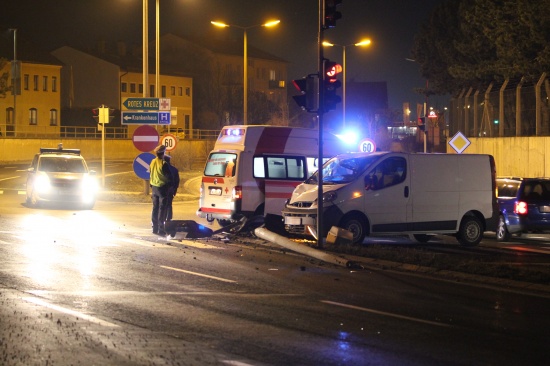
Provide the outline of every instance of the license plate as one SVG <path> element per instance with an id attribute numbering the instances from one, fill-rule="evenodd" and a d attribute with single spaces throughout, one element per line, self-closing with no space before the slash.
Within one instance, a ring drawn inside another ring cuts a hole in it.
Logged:
<path id="1" fill-rule="evenodd" d="M 539 206 L 539 211 L 545 213 L 550 213 L 550 206 Z"/>
<path id="2" fill-rule="evenodd" d="M 302 221 L 300 217 L 285 217 L 285 224 L 288 225 L 301 225 Z"/>
<path id="3" fill-rule="evenodd" d="M 220 188 L 210 188 L 210 195 L 221 195 L 222 193 L 222 189 Z"/>

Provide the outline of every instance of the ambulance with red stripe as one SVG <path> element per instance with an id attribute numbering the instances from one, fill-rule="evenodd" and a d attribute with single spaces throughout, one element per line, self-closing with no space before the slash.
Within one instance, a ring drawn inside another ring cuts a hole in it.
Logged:
<path id="1" fill-rule="evenodd" d="M 290 197 L 296 186 L 313 174 L 318 169 L 319 131 L 315 129 L 260 125 L 234 125 L 223 128 L 206 163 L 202 179 L 198 215 L 210 222 L 217 220 L 222 227 L 243 217 L 250 217 L 258 215 L 268 216 L 273 215 L 282 222 L 281 212 L 285 202 Z M 324 160 L 346 151 L 344 142 L 333 134 L 324 131 L 323 148 Z"/>

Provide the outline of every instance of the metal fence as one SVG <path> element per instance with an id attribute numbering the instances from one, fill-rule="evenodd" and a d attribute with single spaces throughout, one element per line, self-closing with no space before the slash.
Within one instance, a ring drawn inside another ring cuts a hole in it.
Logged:
<path id="1" fill-rule="evenodd" d="M 506 80 L 501 83 L 494 82 L 485 88 L 481 89 L 470 88 L 461 92 L 457 97 L 451 100 L 449 131 L 452 136 L 459 131 L 469 137 L 508 137 L 531 136 L 550 136 L 550 83 L 545 72 L 537 81 L 527 82 L 524 78 L 517 80 Z"/>

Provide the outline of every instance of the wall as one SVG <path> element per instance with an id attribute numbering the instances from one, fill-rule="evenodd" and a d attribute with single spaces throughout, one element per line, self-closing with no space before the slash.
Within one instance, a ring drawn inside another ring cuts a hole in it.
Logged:
<path id="1" fill-rule="evenodd" d="M 495 159 L 497 171 L 497 176 L 541 177 L 546 177 L 550 176 L 550 159 L 546 159 L 546 156 L 550 156 L 550 137 L 515 137 L 493 138 L 476 138 L 468 137 L 472 144 L 463 152 L 471 154 L 476 153 L 493 155 Z M 452 153 L 455 151 L 447 144 L 447 152 Z"/>
<path id="2" fill-rule="evenodd" d="M 0 139 L 0 164 L 17 163 L 30 163 L 35 154 L 39 152 L 40 147 L 44 147 L 55 148 L 61 142 L 65 148 L 80 148 L 82 156 L 88 161 L 101 160 L 102 142 L 100 140 L 66 139 L 7 139 Z M 213 147 L 214 141 L 204 140 L 183 140 L 178 142 L 176 149 L 169 153 L 180 161 L 183 167 L 188 168 L 201 169 L 204 165 L 207 155 Z M 134 147 L 132 140 L 105 140 L 105 160 L 118 160 L 133 161 L 141 152 Z"/>

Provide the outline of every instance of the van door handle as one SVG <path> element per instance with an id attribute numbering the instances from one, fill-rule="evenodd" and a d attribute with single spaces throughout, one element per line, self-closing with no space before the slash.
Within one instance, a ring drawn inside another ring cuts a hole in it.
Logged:
<path id="1" fill-rule="evenodd" d="M 407 199 L 409 195 L 409 188 L 410 187 L 406 186 L 404 188 L 404 195 Z"/>

